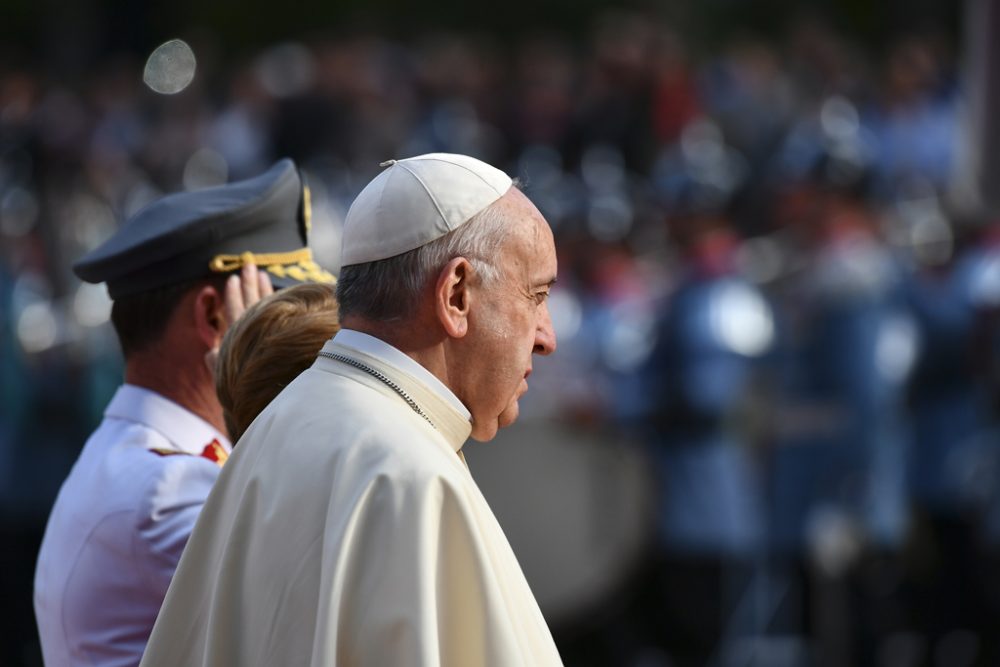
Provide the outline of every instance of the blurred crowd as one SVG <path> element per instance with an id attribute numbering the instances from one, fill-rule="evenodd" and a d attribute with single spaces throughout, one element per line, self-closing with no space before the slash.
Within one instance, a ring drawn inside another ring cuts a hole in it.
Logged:
<path id="1" fill-rule="evenodd" d="M 948 195 L 960 126 L 956 45 L 933 31 L 897 35 L 872 54 L 816 18 L 793 22 L 780 40 L 743 35 L 707 50 L 649 15 L 611 12 L 601 15 L 583 41 L 548 32 L 505 43 L 480 33 L 430 32 L 404 42 L 369 33 L 278 44 L 231 63 L 212 42 L 190 42 L 199 68 L 192 84 L 176 95 L 159 95 L 143 85 L 143 60 L 112 55 L 79 80 L 59 81 L 27 68 L 0 69 L 0 514 L 8 548 L 0 558 L 0 599 L 25 601 L 3 611 L 10 632 L 0 662 L 15 664 L 32 650 L 28 590 L 38 539 L 58 485 L 120 379 L 121 359 L 107 321 L 110 305 L 102 288 L 79 283 L 70 262 L 106 238 L 120 222 L 161 193 L 213 185 L 259 173 L 279 156 L 297 159 L 312 190 L 315 253 L 322 264 L 337 267 L 341 221 L 353 197 L 386 159 L 436 151 L 469 153 L 513 173 L 555 230 L 561 271 L 551 304 L 560 352 L 537 367 L 527 418 L 558 420 L 606 433 L 610 446 L 632 448 L 646 459 L 657 492 L 647 552 L 622 591 L 615 621 L 561 642 L 567 664 L 646 665 L 756 664 L 933 665 L 997 664 L 1000 588 L 1000 442 L 996 437 L 1000 340 L 1000 227 L 957 206 Z"/>

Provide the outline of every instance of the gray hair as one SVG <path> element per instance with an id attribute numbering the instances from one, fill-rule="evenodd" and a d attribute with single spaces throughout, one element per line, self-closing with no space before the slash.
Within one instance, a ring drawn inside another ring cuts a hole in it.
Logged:
<path id="1" fill-rule="evenodd" d="M 509 227 L 507 217 L 494 203 L 474 216 L 467 222 L 444 236 L 413 250 L 382 260 L 342 267 L 337 284 L 337 298 L 341 317 L 355 315 L 374 321 L 387 322 L 402 320 L 413 313 L 422 292 L 448 262 L 457 256 L 468 259 L 482 283 L 488 286 L 500 278 L 501 272 L 494 263 Z"/>

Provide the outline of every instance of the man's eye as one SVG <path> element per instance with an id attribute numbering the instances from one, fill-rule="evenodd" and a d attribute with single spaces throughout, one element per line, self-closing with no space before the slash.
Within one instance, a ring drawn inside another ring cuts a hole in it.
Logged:
<path id="1" fill-rule="evenodd" d="M 549 296 L 549 292 L 545 291 L 546 292 L 542 292 L 536 293 L 535 299 L 538 304 L 544 303 Z"/>

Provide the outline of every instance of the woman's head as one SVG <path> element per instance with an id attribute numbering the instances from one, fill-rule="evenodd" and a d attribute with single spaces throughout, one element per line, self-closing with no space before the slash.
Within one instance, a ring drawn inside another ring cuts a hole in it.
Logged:
<path id="1" fill-rule="evenodd" d="M 337 304 L 333 285 L 303 284 L 284 289 L 256 303 L 228 330 L 221 345 L 216 370 L 216 386 L 231 439 L 235 442 L 266 405 L 288 384 L 314 361 L 323 344 L 339 329 Z"/>

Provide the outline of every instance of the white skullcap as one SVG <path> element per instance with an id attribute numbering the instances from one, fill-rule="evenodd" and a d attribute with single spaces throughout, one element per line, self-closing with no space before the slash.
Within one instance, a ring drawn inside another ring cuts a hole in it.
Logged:
<path id="1" fill-rule="evenodd" d="M 475 158 L 459 154 L 433 153 L 400 160 L 391 160 L 381 165 L 387 167 L 363 189 L 351 206 L 345 220 L 342 242 L 342 267 L 389 258 L 417 248 L 437 239 L 456 229 L 504 195 L 512 185 L 512 179 L 505 173 Z"/>

